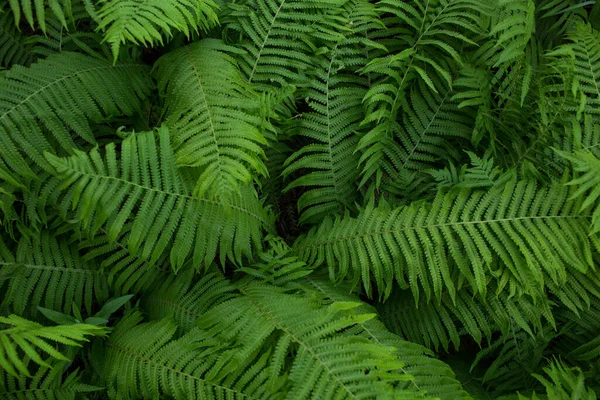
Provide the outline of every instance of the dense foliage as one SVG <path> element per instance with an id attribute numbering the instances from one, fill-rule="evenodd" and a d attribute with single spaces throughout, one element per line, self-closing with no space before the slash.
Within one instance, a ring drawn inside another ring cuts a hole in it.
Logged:
<path id="1" fill-rule="evenodd" d="M 596 399 L 600 383 L 600 2 L 573 0 L 0 0 L 0 399 L 232 399 Z"/>

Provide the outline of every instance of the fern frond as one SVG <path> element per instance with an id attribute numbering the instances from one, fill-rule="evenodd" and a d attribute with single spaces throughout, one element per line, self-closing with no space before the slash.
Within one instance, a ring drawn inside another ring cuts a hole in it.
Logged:
<path id="1" fill-rule="evenodd" d="M 185 333 L 195 327 L 196 320 L 215 305 L 224 302 L 233 297 L 234 286 L 217 273 L 208 273 L 195 283 L 193 279 L 195 270 L 190 269 L 174 277 L 172 276 L 156 289 L 152 291 L 143 300 L 142 307 L 151 320 L 159 320 L 171 316 L 181 330 Z"/>
<path id="2" fill-rule="evenodd" d="M 331 0 L 325 2 L 321 0 L 245 0 L 237 2 L 228 2 L 223 20 L 229 28 L 239 32 L 239 45 L 245 52 L 239 56 L 240 67 L 248 81 L 263 88 L 267 88 L 275 83 L 282 86 L 289 84 L 296 86 L 305 86 L 313 64 L 311 56 L 316 53 L 315 39 L 324 39 L 331 40 L 339 30 L 339 21 L 335 15 L 347 0 Z"/>
<path id="3" fill-rule="evenodd" d="M 439 303 L 435 302 L 427 303 L 423 300 L 416 304 L 409 291 L 398 291 L 378 307 L 381 317 L 388 328 L 407 340 L 437 350 L 441 347 L 447 352 L 450 344 L 459 351 L 461 337 L 468 334 L 480 347 L 484 341 L 491 342 L 493 333 L 499 332 L 503 335 L 508 335 L 515 329 L 523 330 L 532 336 L 537 332 L 541 331 L 544 324 L 556 326 L 550 307 L 539 300 L 537 304 L 528 296 L 511 297 L 503 293 L 499 295 L 491 292 L 483 299 L 464 289 L 458 292 L 455 299 L 451 299 L 449 295 L 444 295 Z"/>
<path id="4" fill-rule="evenodd" d="M 366 63 L 363 46 L 369 46 L 366 36 L 376 23 L 376 11 L 373 5 L 361 0 L 348 3 L 346 19 L 352 22 L 352 31 L 348 32 L 346 37 L 329 47 L 325 56 L 319 59 L 319 65 L 314 78 L 308 87 L 305 99 L 312 111 L 304 114 L 299 122 L 299 134 L 310 138 L 311 142 L 290 156 L 285 163 L 286 168 L 282 172 L 284 177 L 301 175 L 288 184 L 284 191 L 299 187 L 309 188 L 298 198 L 298 209 L 302 212 L 299 222 L 318 222 L 326 215 L 343 212 L 344 207 L 351 207 L 356 198 L 356 186 L 358 155 L 354 152 L 358 138 L 359 123 L 364 117 L 362 102 L 368 84 L 368 80 L 353 73 L 351 67 Z"/>
<path id="5" fill-rule="evenodd" d="M 17 64 L 27 66 L 34 60 L 34 56 L 31 51 L 31 49 L 27 47 L 23 36 L 14 25 L 14 23 L 9 13 L 0 14 L 0 66 L 7 68 Z"/>
<path id="6" fill-rule="evenodd" d="M 316 299 L 285 293 L 273 286 L 250 282 L 240 288 L 241 296 L 216 306 L 198 320 L 197 325 L 206 332 L 206 345 L 210 345 L 216 338 L 218 342 L 238 345 L 221 356 L 223 366 L 219 374 L 225 376 L 227 372 L 239 365 L 240 360 L 253 356 L 266 343 L 273 342 L 266 348 L 272 348 L 272 355 L 269 361 L 272 386 L 281 375 L 289 373 L 289 389 L 286 398 L 295 399 L 338 398 L 342 399 L 378 397 L 393 398 L 395 382 L 414 379 L 400 371 L 404 364 L 393 355 L 393 348 L 372 342 L 363 337 L 343 333 L 356 325 L 374 318 L 374 314 L 357 314 L 354 310 L 361 304 L 352 302 L 335 302 L 325 306 Z M 287 366 L 286 356 L 291 350 L 294 354 L 293 361 Z M 400 393 L 411 398 L 407 390 Z M 267 350 L 261 350 L 258 354 L 264 354 Z M 202 345 L 203 341 L 198 340 L 198 345 Z"/>
<path id="7" fill-rule="evenodd" d="M 125 317 L 115 328 L 107 342 L 106 368 L 103 372 L 103 377 L 108 387 L 108 392 L 111 398 L 123 399 L 138 398 L 158 398 L 162 396 L 168 396 L 178 400 L 187 400 L 194 398 L 211 400 L 216 399 L 277 399 L 283 396 L 269 392 L 265 384 L 269 377 L 266 368 L 266 355 L 258 357 L 254 366 L 246 365 L 249 369 L 230 370 L 226 376 L 217 377 L 215 371 L 219 365 L 219 352 L 206 351 L 194 342 L 194 331 L 179 339 L 174 338 L 178 327 L 172 320 L 168 319 L 138 325 L 141 320 L 140 313 L 134 313 Z"/>
<path id="8" fill-rule="evenodd" d="M 0 324 L 8 325 L 8 328 L 0 330 L 0 369 L 13 376 L 30 376 L 25 360 L 29 360 L 41 366 L 51 367 L 38 352 L 38 348 L 50 357 L 59 360 L 69 360 L 51 344 L 51 342 L 71 346 L 81 346 L 83 342 L 88 341 L 88 336 L 104 336 L 106 332 L 105 328 L 86 324 L 80 324 L 46 327 L 15 315 L 11 315 L 7 317 L 0 317 Z"/>
<path id="9" fill-rule="evenodd" d="M 494 60 L 496 67 L 504 63 L 510 62 L 522 56 L 524 52 L 525 47 L 531 38 L 535 28 L 535 4 L 533 0 L 522 1 L 518 0 L 498 0 L 494 14 L 496 20 L 489 34 L 496 39 L 494 46 L 498 52 L 498 57 Z"/>
<path id="10" fill-rule="evenodd" d="M 129 42 L 137 45 L 150 46 L 158 43 L 163 45 L 163 35 L 173 36 L 173 32 L 183 32 L 189 39 L 190 33 L 197 33 L 201 30 L 206 30 L 218 24 L 218 19 L 216 14 L 217 4 L 212 0 L 101 0 L 102 8 L 96 13 L 99 20 L 98 30 L 104 31 L 104 41 L 110 43 L 112 49 L 114 61 L 118 59 L 121 44 Z"/>
<path id="11" fill-rule="evenodd" d="M 398 136 L 399 128 L 398 118 L 408 97 L 408 89 L 415 80 L 425 84 L 431 92 L 437 93 L 445 88 L 451 88 L 454 71 L 450 70 L 449 62 L 462 63 L 460 53 L 461 47 L 475 43 L 465 35 L 478 34 L 481 14 L 487 8 L 483 2 L 472 0 L 444 0 L 431 2 L 402 2 L 391 0 L 382 0 L 377 3 L 381 13 L 392 15 L 384 21 L 392 33 L 397 26 L 400 32 L 391 40 L 381 42 L 393 47 L 394 53 L 372 59 L 363 69 L 364 73 L 368 73 L 375 81 L 371 86 L 364 99 L 367 108 L 366 117 L 362 123 L 370 127 L 369 131 L 361 140 L 359 147 L 365 149 L 362 159 L 363 165 L 363 183 L 374 176 L 379 183 L 382 178 L 382 171 L 391 168 L 387 164 L 401 165 L 400 154 L 405 152 L 392 139 Z"/>
<path id="12" fill-rule="evenodd" d="M 167 123 L 173 136 L 177 164 L 202 168 L 195 193 L 201 196 L 205 194 L 222 196 L 234 194 L 240 185 L 250 183 L 255 175 L 266 175 L 267 171 L 261 159 L 264 155 L 261 145 L 267 144 L 260 129 L 263 122 L 260 113 L 260 98 L 243 79 L 234 58 L 218 50 L 223 49 L 232 49 L 215 40 L 204 40 L 171 52 L 157 61 L 159 87 L 166 98 L 167 106 Z"/>
<path id="13" fill-rule="evenodd" d="M 534 387 L 535 380 L 530 375 L 539 371 L 549 344 L 556 334 L 548 327 L 534 336 L 516 328 L 508 335 L 500 337 L 492 342 L 485 348 L 478 352 L 471 369 L 485 362 L 485 373 L 482 379 L 483 383 L 491 389 L 496 394 L 511 392 L 523 387 Z"/>
<path id="14" fill-rule="evenodd" d="M 567 184 L 577 187 L 577 191 L 572 194 L 573 198 L 582 198 L 581 211 L 588 210 L 592 212 L 592 220 L 591 233 L 594 234 L 600 232 L 600 208 L 599 204 L 600 192 L 600 159 L 589 151 L 579 151 L 572 154 L 564 153 L 559 153 L 564 157 L 572 162 L 574 170 L 581 174 Z"/>
<path id="15" fill-rule="evenodd" d="M 458 277 L 470 286 L 475 293 L 485 294 L 489 277 L 505 275 L 501 278 L 500 291 L 508 283 L 511 293 L 524 292 L 536 298 L 546 282 L 565 282 L 568 269 L 584 271 L 593 268 L 592 250 L 600 244 L 596 237 L 588 237 L 587 228 L 589 217 L 578 214 L 580 203 L 568 199 L 572 193 L 562 185 L 556 184 L 545 189 L 532 181 L 512 182 L 486 192 L 467 190 L 440 192 L 431 204 L 415 204 L 394 209 L 384 204 L 378 207 L 369 204 L 356 218 L 328 219 L 297 240 L 293 247 L 309 265 L 326 265 L 335 281 L 349 276 L 356 285 L 361 280 L 368 294 L 373 294 L 372 278 L 382 298 L 389 297 L 394 278 L 402 288 L 410 288 L 417 301 L 422 291 L 428 300 L 432 297 L 439 299 L 445 289 L 453 299 L 457 289 Z M 492 274 L 492 262 L 497 256 L 505 267 Z"/>
<path id="16" fill-rule="evenodd" d="M 106 301 L 109 296 L 106 276 L 100 272 L 94 262 L 84 262 L 75 245 L 64 237 L 56 238 L 54 233 L 44 231 L 32 238 L 23 237 L 20 241 L 14 256 L 4 257 L 0 254 L 0 290 L 3 294 L 1 306 L 8 306 L 13 312 L 23 315 L 27 312 L 35 314 L 37 305 L 66 313 L 70 312 L 73 303 L 80 308 L 84 306 L 87 311 L 91 312 L 93 303 Z"/>
<path id="17" fill-rule="evenodd" d="M 452 100 L 452 93 L 447 90 L 438 95 L 425 85 L 420 83 L 409 94 L 408 98 L 402 100 L 401 116 L 397 122 L 397 128 L 394 133 L 394 141 L 393 154 L 389 149 L 385 151 L 388 155 L 386 166 L 387 180 L 384 180 L 382 186 L 389 191 L 393 191 L 394 182 L 406 171 L 421 171 L 433 167 L 442 160 L 446 161 L 458 158 L 458 153 L 446 144 L 452 139 L 459 140 L 463 139 L 466 145 L 472 133 L 471 119 L 468 114 L 460 110 Z M 368 135 L 362 137 L 357 149 L 383 145 L 370 142 L 372 130 Z M 368 158 L 372 153 L 373 149 L 369 149 L 361 156 L 361 163 L 367 162 Z M 365 178 L 373 174 L 368 173 L 363 176 L 362 184 L 366 183 Z M 402 196 L 406 193 L 397 193 Z"/>
<path id="18" fill-rule="evenodd" d="M 74 141 L 73 136 L 79 137 L 90 143 L 96 143 L 89 121 L 100 121 L 108 116 L 129 115 L 141 110 L 143 101 L 152 87 L 147 67 L 139 64 L 125 64 L 114 66 L 107 62 L 79 54 L 65 52 L 48 58 L 29 67 L 15 66 L 0 81 L 0 177 L 17 186 L 22 178 L 36 179 L 37 175 L 30 166 L 31 162 L 50 172 L 52 167 L 44 157 L 44 152 L 56 153 L 61 149 L 69 154 L 78 147 Z"/>
<path id="19" fill-rule="evenodd" d="M 61 23 L 64 28 L 68 28 L 66 18 L 70 16 L 72 4 L 72 0 L 33 0 L 33 5 L 31 0 L 9 0 L 9 4 L 14 16 L 14 22 L 17 27 L 21 21 L 21 16 L 23 16 L 33 30 L 38 24 L 42 32 L 46 33 L 46 18 L 47 8 L 48 6 L 54 15 Z"/>
<path id="20" fill-rule="evenodd" d="M 383 345 L 392 346 L 396 349 L 394 353 L 406 365 L 402 367 L 402 371 L 413 376 L 414 380 L 400 383 L 399 388 L 411 390 L 417 393 L 426 391 L 428 395 L 442 399 L 471 399 L 458 382 L 451 368 L 443 362 L 435 358 L 431 351 L 417 344 L 404 340 L 387 330 L 383 323 L 377 319 L 373 319 L 356 324 L 353 332 L 361 335 L 369 340 Z M 325 276 L 311 275 L 306 277 L 303 286 L 319 292 L 326 298 L 335 301 L 358 301 L 358 297 L 350 294 L 351 290 L 347 284 L 335 285 Z M 372 307 L 364 303 L 359 310 L 362 313 L 368 313 L 373 311 Z"/>
<path id="21" fill-rule="evenodd" d="M 118 152 L 114 143 L 106 145 L 103 156 L 97 148 L 88 154 L 78 151 L 72 157 L 64 158 L 47 155 L 49 161 L 56 169 L 62 182 L 61 190 L 68 189 L 61 197 L 59 206 L 65 216 L 71 207 L 76 210 L 85 230 L 92 236 L 103 226 L 111 242 L 117 239 L 129 220 L 133 223 L 128 239 L 128 248 L 133 257 L 140 251 L 140 258 L 156 262 L 165 251 L 170 251 L 170 262 L 177 271 L 191 255 L 195 265 L 209 265 L 218 253 L 223 264 L 227 258 L 236 263 L 252 253 L 252 248 L 259 245 L 262 228 L 270 224 L 269 217 L 251 188 L 243 188 L 239 196 L 225 203 L 219 201 L 191 195 L 188 183 L 177 168 L 167 128 L 163 127 L 155 134 L 151 132 L 132 134 L 123 141 Z"/>
<path id="22" fill-rule="evenodd" d="M 83 253 L 82 259 L 86 262 L 98 263 L 100 271 L 104 273 L 110 287 L 118 294 L 137 293 L 143 293 L 156 282 L 164 279 L 164 270 L 169 267 L 168 255 L 166 251 L 157 261 L 151 262 L 147 259 L 143 259 L 138 252 L 137 257 L 130 253 L 127 245 L 131 233 L 132 223 L 130 222 L 124 226 L 120 236 L 113 240 L 108 236 L 106 231 L 102 230 L 100 234 L 82 241 L 78 246 Z"/>
<path id="23" fill-rule="evenodd" d="M 543 368 L 545 375 L 534 374 L 533 376 L 542 383 L 545 389 L 548 399 L 565 399 L 597 400 L 597 395 L 592 389 L 585 386 L 584 377 L 582 371 L 578 368 L 569 367 L 568 365 L 561 361 L 554 359 L 549 363 L 548 367 Z"/>
<path id="24" fill-rule="evenodd" d="M 58 400 L 75 399 L 77 395 L 101 390 L 102 388 L 80 383 L 80 377 L 77 371 L 69 374 L 63 380 L 62 373 L 66 363 L 61 361 L 51 361 L 48 367 L 42 366 L 38 367 L 37 371 L 29 379 L 26 375 L 21 375 L 17 377 L 7 374 L 0 367 L 0 396 L 6 400 L 29 400 L 33 399 L 48 400 Z"/>

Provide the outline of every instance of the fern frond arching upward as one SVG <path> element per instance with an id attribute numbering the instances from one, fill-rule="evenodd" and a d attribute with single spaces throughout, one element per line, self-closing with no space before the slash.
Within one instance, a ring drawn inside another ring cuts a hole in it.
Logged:
<path id="1" fill-rule="evenodd" d="M 7 175 L 11 177 L 9 183 L 18 184 L 23 178 L 36 179 L 36 175 L 30 167 L 33 162 L 47 171 L 53 170 L 44 156 L 44 152 L 56 153 L 59 149 L 70 154 L 77 147 L 72 136 L 77 136 L 90 143 L 96 142 L 88 121 L 99 121 L 108 116 L 130 115 L 142 109 L 142 103 L 152 87 L 148 74 L 148 67 L 138 64 L 125 64 L 113 66 L 108 62 L 79 54 L 65 52 L 48 58 L 29 67 L 15 66 L 0 80 L 0 176 Z M 50 134 L 44 134 L 46 128 Z"/>
<path id="2" fill-rule="evenodd" d="M 99 20 L 98 30 L 104 30 L 104 40 L 111 44 L 114 60 L 118 58 L 121 44 L 128 42 L 148 46 L 156 43 L 163 44 L 163 35 L 172 36 L 174 31 L 181 31 L 188 37 L 194 32 L 211 28 L 219 22 L 215 11 L 217 4 L 212 0 L 101 0 L 102 8 L 96 13 Z"/>
<path id="3" fill-rule="evenodd" d="M 3 294 L 1 304 L 19 315 L 25 315 L 35 311 L 35 307 L 40 306 L 63 312 L 69 313 L 73 304 L 91 313 L 93 303 L 106 301 L 109 297 L 107 280 L 105 275 L 99 271 L 95 262 L 84 262 L 77 250 L 76 244 L 68 241 L 64 236 L 56 238 L 48 231 L 42 231 L 38 236 L 30 238 L 22 237 L 14 256 L 11 254 L 9 259 L 0 255 L 0 290 Z"/>
<path id="4" fill-rule="evenodd" d="M 11 315 L 7 317 L 0 317 L 0 323 L 9 327 L 0 331 L 0 365 L 3 370 L 14 376 L 24 375 L 30 376 L 25 360 L 30 360 L 42 366 L 50 366 L 38 353 L 38 348 L 52 358 L 59 360 L 69 360 L 61 353 L 47 342 L 60 343 L 69 346 L 81 346 L 81 343 L 88 341 L 87 336 L 103 336 L 107 333 L 105 328 L 87 324 L 80 324 L 46 327 L 36 322 L 30 321 L 15 315 Z"/>
<path id="5" fill-rule="evenodd" d="M 215 40 L 203 40 L 172 52 L 157 61 L 159 86 L 166 98 L 167 114 L 166 124 L 170 127 L 176 152 L 176 162 L 180 165 L 202 168 L 195 193 L 201 196 L 207 194 L 212 197 L 229 196 L 235 193 L 240 185 L 248 184 L 259 175 L 266 175 L 267 171 L 261 159 L 264 155 L 261 145 L 267 144 L 261 131 L 263 120 L 260 114 L 260 98 L 244 80 L 233 57 L 218 50 L 235 50 Z"/>
<path id="6" fill-rule="evenodd" d="M 509 286 L 510 293 L 520 292 L 527 293 L 536 298 L 547 280 L 557 283 L 565 281 L 569 269 L 584 271 L 593 268 L 592 253 L 600 244 L 595 236 L 588 237 L 589 216 L 579 215 L 580 203 L 568 199 L 573 192 L 559 183 L 545 189 L 532 181 L 513 182 L 488 191 L 464 190 L 439 193 L 432 204 L 418 204 L 392 209 L 385 204 L 377 207 L 370 204 L 355 218 L 329 219 L 297 240 L 293 247 L 309 265 L 326 265 L 335 279 L 340 280 L 348 276 L 356 284 L 361 280 L 368 294 L 372 293 L 372 278 L 382 297 L 388 297 L 391 291 L 394 277 L 403 289 L 410 287 L 417 301 L 422 292 L 428 300 L 433 297 L 439 300 L 444 290 L 454 299 L 460 276 L 476 293 L 485 294 L 488 279 L 500 271 L 491 272 L 492 260 L 498 257 L 506 275 L 499 287 Z"/>
<path id="7" fill-rule="evenodd" d="M 209 265 L 217 254 L 223 263 L 227 259 L 239 263 L 242 257 L 250 255 L 254 247 L 258 246 L 262 229 L 269 226 L 270 219 L 252 188 L 243 187 L 238 197 L 233 198 L 226 203 L 190 194 L 189 185 L 177 168 L 167 128 L 163 127 L 156 132 L 134 133 L 124 140 L 118 153 L 114 143 L 107 145 L 103 156 L 97 148 L 88 154 L 78 151 L 73 157 L 65 158 L 47 155 L 49 161 L 57 170 L 62 190 L 67 189 L 60 200 L 59 206 L 65 216 L 71 207 L 77 210 L 77 217 L 82 221 L 84 229 L 92 236 L 104 226 L 110 240 L 115 240 L 123 230 L 128 220 L 133 223 L 128 240 L 129 250 L 133 256 L 140 250 L 142 259 L 159 260 L 164 251 L 169 251 L 172 268 L 179 269 L 191 255 L 195 265 Z"/>
<path id="8" fill-rule="evenodd" d="M 357 0 L 348 3 L 346 19 L 352 22 L 352 30 L 339 33 L 343 35 L 339 41 L 330 44 L 325 55 L 319 58 L 314 77 L 307 88 L 305 99 L 312 111 L 303 114 L 299 122 L 298 134 L 312 139 L 310 143 L 304 146 L 289 157 L 286 161 L 282 176 L 300 176 L 287 185 L 285 191 L 298 187 L 309 188 L 298 198 L 298 209 L 302 211 L 299 223 L 320 221 L 325 215 L 343 212 L 344 206 L 351 207 L 356 198 L 357 187 L 355 182 L 358 175 L 357 165 L 359 158 L 355 151 L 358 138 L 359 123 L 364 117 L 362 102 L 368 83 L 368 79 L 355 73 L 356 67 L 366 62 L 366 53 L 364 48 L 374 45 L 366 39 L 367 33 L 377 25 L 377 14 L 374 6 L 367 1 Z"/>

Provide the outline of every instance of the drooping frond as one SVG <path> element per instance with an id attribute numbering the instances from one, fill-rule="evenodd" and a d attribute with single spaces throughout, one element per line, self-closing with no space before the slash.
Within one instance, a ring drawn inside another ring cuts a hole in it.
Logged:
<path id="1" fill-rule="evenodd" d="M 46 30 L 46 15 L 50 10 L 61 23 L 64 28 L 67 29 L 67 19 L 71 12 L 72 0 L 33 0 L 33 5 L 31 0 L 7 0 L 14 16 L 14 23 L 18 27 L 23 16 L 32 29 L 36 29 L 37 25 L 45 34 Z"/>
<path id="2" fill-rule="evenodd" d="M 194 342 L 194 331 L 179 339 L 175 338 L 177 325 L 169 318 L 139 325 L 141 318 L 140 313 L 133 313 L 123 319 L 115 329 L 107 341 L 106 369 L 101 372 L 111 398 L 119 399 L 172 397 L 176 400 L 203 399 L 211 400 L 216 399 L 254 399 L 259 400 L 278 399 L 283 397 L 268 390 L 266 383 L 269 378 L 266 362 L 267 354 L 257 357 L 256 363 L 246 369 L 229 370 L 226 375 L 217 376 L 220 352 L 215 352 L 220 346 L 216 343 L 211 351 L 205 351 Z"/>
<path id="3" fill-rule="evenodd" d="M 282 86 L 289 84 L 297 86 L 305 86 L 313 64 L 311 57 L 316 52 L 315 39 L 322 38 L 330 39 L 339 29 L 335 28 L 339 22 L 333 14 L 339 12 L 341 7 L 348 0 L 332 0 L 328 1 L 316 0 L 244 0 L 227 3 L 223 22 L 228 24 L 228 28 L 239 32 L 240 36 L 239 45 L 245 52 L 239 56 L 240 67 L 248 81 L 267 88 L 275 83 Z"/>
<path id="4" fill-rule="evenodd" d="M 345 207 L 351 207 L 356 198 L 356 181 L 358 174 L 357 164 L 359 157 L 355 152 L 358 136 L 359 125 L 364 117 L 362 102 L 368 83 L 367 77 L 361 77 L 352 70 L 365 62 L 365 51 L 363 47 L 371 45 L 364 37 L 375 26 L 377 15 L 374 6 L 367 1 L 349 1 L 345 18 L 352 23 L 352 30 L 347 33 L 338 42 L 330 44 L 325 55 L 321 57 L 313 79 L 307 89 L 305 100 L 312 111 L 304 113 L 299 121 L 298 133 L 312 140 L 293 154 L 286 161 L 282 175 L 296 177 L 284 190 L 300 187 L 309 188 L 298 198 L 298 209 L 303 211 L 298 222 L 320 222 L 324 216 L 342 212 Z"/>
<path id="5" fill-rule="evenodd" d="M 454 301 L 447 295 L 442 296 L 441 301 L 427 303 L 422 300 L 416 304 L 409 291 L 398 291 L 378 307 L 381 317 L 389 329 L 409 341 L 437 350 L 441 347 L 447 352 L 450 344 L 458 351 L 462 335 L 468 335 L 479 345 L 492 340 L 492 334 L 499 331 L 503 335 L 508 335 L 515 329 L 523 330 L 533 336 L 537 332 L 541 331 L 544 323 L 556 325 L 548 304 L 535 304 L 529 296 L 510 297 L 504 293 L 497 295 L 491 291 L 484 299 L 471 293 L 467 288 L 458 292 Z"/>
<path id="6" fill-rule="evenodd" d="M 38 306 L 69 313 L 74 303 L 78 308 L 85 307 L 86 311 L 91 312 L 93 303 L 105 301 L 109 296 L 106 276 L 98 269 L 98 265 L 94 262 L 85 262 L 77 250 L 77 244 L 70 242 L 63 236 L 58 238 L 52 233 L 46 230 L 32 238 L 22 237 L 14 254 L 8 254 L 9 258 L 0 254 L 0 290 L 3 294 L 0 305 L 9 307 L 11 311 L 20 315 L 35 314 Z"/>
<path id="7" fill-rule="evenodd" d="M 163 44 L 163 36 L 173 36 L 173 32 L 182 32 L 188 37 L 192 33 L 211 28 L 219 22 L 216 13 L 217 4 L 212 0 L 101 0 L 102 8 L 96 13 L 99 20 L 98 30 L 104 31 L 104 40 L 111 45 L 115 62 L 119 55 L 121 44 L 130 42 L 137 45 L 150 46 L 156 44 Z"/>
<path id="8" fill-rule="evenodd" d="M 15 66 L 0 80 L 0 178 L 18 186 L 22 178 L 36 179 L 36 175 L 30 166 L 32 162 L 51 172 L 51 166 L 44 157 L 44 152 L 56 153 L 60 150 L 70 153 L 77 148 L 73 136 L 79 137 L 92 144 L 95 140 L 89 121 L 100 121 L 109 116 L 129 115 L 141 110 L 142 102 L 149 92 L 152 84 L 148 76 L 148 67 L 137 64 L 125 64 L 112 66 L 109 62 L 75 53 L 65 52 L 48 58 L 29 67 Z"/>
<path id="9" fill-rule="evenodd" d="M 600 159 L 590 152 L 585 150 L 573 153 L 572 155 L 567 153 L 560 153 L 567 159 L 572 162 L 574 170 L 581 174 L 567 184 L 573 185 L 577 188 L 576 192 L 571 195 L 575 198 L 578 197 L 583 199 L 581 206 L 581 211 L 588 210 L 592 213 L 592 220 L 591 233 L 594 234 L 600 232 L 600 208 L 599 204 L 600 192 Z"/>
<path id="10" fill-rule="evenodd" d="M 14 25 L 14 22 L 9 13 L 0 14 L 0 67 L 10 68 L 13 65 L 19 64 L 27 66 L 33 61 L 34 57 L 30 48 L 27 47 L 23 36 Z"/>
<path id="11" fill-rule="evenodd" d="M 46 400 L 58 400 L 75 399 L 77 394 L 81 394 L 101 390 L 101 388 L 81 383 L 79 374 L 76 371 L 68 375 L 63 379 L 62 375 L 63 369 L 67 363 L 62 361 L 50 361 L 49 367 L 42 366 L 38 367 L 37 371 L 32 375 L 31 379 L 24 375 L 15 377 L 4 372 L 0 366 L 0 398 L 7 400 L 29 400 L 33 399 Z"/>
<path id="12" fill-rule="evenodd" d="M 33 35 L 28 38 L 31 53 L 36 56 L 47 57 L 53 54 L 59 53 L 67 51 L 71 52 L 80 52 L 96 58 L 110 58 L 110 47 L 102 43 L 103 38 L 101 34 L 94 31 L 95 25 L 89 25 L 90 14 L 88 12 L 91 4 L 90 0 L 72 0 L 69 25 L 75 27 L 65 31 L 60 20 L 54 16 L 46 17 L 47 28 L 45 33 Z"/>
<path id="13" fill-rule="evenodd" d="M 14 376 L 31 376 L 26 365 L 29 360 L 41 366 L 51 367 L 38 352 L 38 349 L 53 359 L 68 361 L 67 357 L 49 343 L 56 343 L 68 346 L 81 346 L 83 342 L 89 341 L 88 336 L 104 336 L 106 332 L 105 328 L 87 324 L 80 324 L 44 327 L 40 324 L 20 317 L 16 315 L 5 317 L 0 316 L 0 326 L 7 324 L 8 328 L 0 330 L 0 370 Z"/>
<path id="14" fill-rule="evenodd" d="M 68 189 L 61 197 L 59 206 L 65 216 L 71 207 L 76 210 L 78 219 L 83 222 L 83 229 L 93 236 L 102 226 L 112 242 L 123 232 L 126 222 L 133 222 L 127 244 L 131 255 L 137 255 L 152 262 L 159 260 L 165 251 L 169 251 L 171 264 L 175 270 L 179 269 L 191 255 L 195 266 L 210 264 L 218 253 L 222 264 L 227 258 L 238 264 L 243 257 L 250 255 L 254 246 L 258 246 L 262 229 L 269 226 L 269 217 L 251 188 L 245 186 L 238 197 L 233 198 L 226 203 L 190 194 L 189 183 L 177 168 L 167 128 L 163 127 L 156 132 L 133 133 L 122 142 L 118 152 L 114 143 L 107 145 L 103 154 L 97 148 L 88 153 L 76 151 L 74 156 L 66 158 L 47 155 L 49 161 L 57 171 L 59 178 L 55 183 L 50 182 L 47 190 Z"/>
<path id="15" fill-rule="evenodd" d="M 559 183 L 545 189 L 532 181 L 512 182 L 486 192 L 466 189 L 458 191 L 440 192 L 431 204 L 415 204 L 394 209 L 384 204 L 377 207 L 370 204 L 356 218 L 328 219 L 295 242 L 294 248 L 309 265 L 327 265 L 332 278 L 339 280 L 349 276 L 356 285 L 361 280 L 368 294 L 372 293 L 372 279 L 382 297 L 389 297 L 394 278 L 402 288 L 410 288 L 417 301 L 422 291 L 429 300 L 432 296 L 439 299 L 445 290 L 454 299 L 458 275 L 476 293 L 485 294 L 488 279 L 494 276 L 498 277 L 501 291 L 507 284 L 511 293 L 524 292 L 536 298 L 547 282 L 565 282 L 568 270 L 585 271 L 593 267 L 592 250 L 600 244 L 595 236 L 588 237 L 589 216 L 579 215 L 580 202 L 569 200 L 573 192 Z M 492 272 L 494 258 L 501 260 L 501 270 Z"/>
<path id="16" fill-rule="evenodd" d="M 204 40 L 176 50 L 161 58 L 157 64 L 159 86 L 167 102 L 167 123 L 172 134 L 177 164 L 202 168 L 195 193 L 199 195 L 230 195 L 238 190 L 239 186 L 251 182 L 256 175 L 266 175 L 267 171 L 261 159 L 264 154 L 261 145 L 267 143 L 261 131 L 262 118 L 260 98 L 245 81 L 238 69 L 235 59 L 218 49 L 234 50 L 215 40 Z"/>

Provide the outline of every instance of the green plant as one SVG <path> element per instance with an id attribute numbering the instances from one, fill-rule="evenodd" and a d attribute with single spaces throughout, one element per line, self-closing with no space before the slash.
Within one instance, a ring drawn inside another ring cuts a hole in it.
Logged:
<path id="1" fill-rule="evenodd" d="M 577 0 L 0 0 L 0 397 L 8 399 L 530 399 L 594 399 L 600 391 L 600 58 L 597 2 Z"/>

